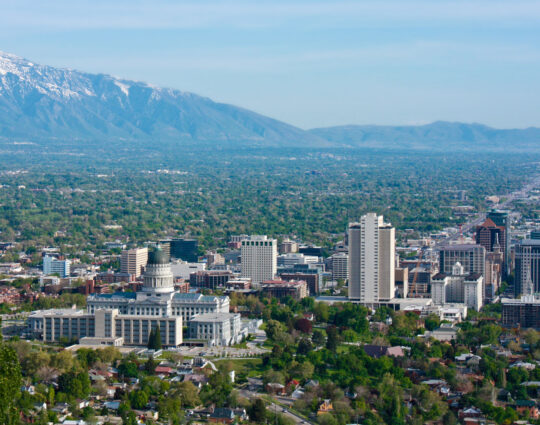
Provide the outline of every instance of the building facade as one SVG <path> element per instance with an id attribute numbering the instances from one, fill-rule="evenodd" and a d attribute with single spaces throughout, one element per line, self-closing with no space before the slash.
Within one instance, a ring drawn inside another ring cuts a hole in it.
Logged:
<path id="1" fill-rule="evenodd" d="M 486 221 L 476 228 L 476 243 L 482 245 L 489 252 L 493 252 L 495 245 L 499 244 L 504 257 L 503 268 L 503 274 L 505 275 L 509 273 L 510 236 L 510 219 L 508 213 L 503 211 L 492 211 L 487 214 Z"/>
<path id="2" fill-rule="evenodd" d="M 359 223 L 350 223 L 348 232 L 349 250 L 349 299 L 368 304 L 377 303 L 381 300 L 388 300 L 394 297 L 395 289 L 395 230 L 390 224 L 384 223 L 382 216 L 378 216 L 374 213 L 368 213 L 362 217 Z"/>
<path id="3" fill-rule="evenodd" d="M 209 346 L 216 346 L 231 345 L 240 342 L 243 337 L 241 330 L 241 323 L 240 314 L 226 313 L 208 313 L 197 316 L 190 321 L 189 326 L 189 331 L 190 339 L 197 340 L 204 340 Z"/>
<path id="4" fill-rule="evenodd" d="M 78 339 L 87 337 L 95 339 L 102 338 L 105 343 L 117 342 L 120 337 L 125 345 L 146 345 L 151 329 L 159 327 L 163 346 L 173 347 L 182 344 L 182 327 L 184 323 L 188 324 L 193 318 L 203 314 L 229 313 L 229 297 L 207 296 L 195 293 L 182 293 L 175 291 L 171 265 L 167 254 L 159 248 L 150 253 L 146 267 L 143 286 L 140 291 L 108 294 L 94 294 L 87 297 L 87 310 L 54 310 L 33 312 L 28 319 L 28 334 L 49 342 L 57 341 L 61 338 Z"/>
<path id="5" fill-rule="evenodd" d="M 435 305 L 445 305 L 451 303 L 463 304 L 472 309 L 479 311 L 483 304 L 483 276 L 478 273 L 472 274 L 465 273 L 464 268 L 458 262 L 453 266 L 452 274 L 439 273 L 432 277 L 431 282 L 431 297 Z"/>
<path id="6" fill-rule="evenodd" d="M 281 298 L 289 296 L 296 300 L 299 300 L 309 295 L 308 294 L 307 283 L 304 281 L 295 281 L 274 280 L 264 281 L 260 286 L 261 291 L 265 294 L 271 297 L 276 298 Z"/>
<path id="7" fill-rule="evenodd" d="M 147 263 L 148 259 L 148 248 L 138 248 L 127 250 L 122 251 L 121 256 L 121 271 L 122 273 L 134 275 L 137 279 L 141 275 Z"/>
<path id="8" fill-rule="evenodd" d="M 266 280 L 273 279 L 277 273 L 277 239 L 269 239 L 265 236 L 251 236 L 241 241 L 241 277 L 251 278 L 253 284 L 258 284 Z"/>
<path id="9" fill-rule="evenodd" d="M 338 253 L 334 254 L 330 257 L 332 266 L 332 280 L 337 281 L 339 278 L 347 282 L 349 278 L 349 258 L 348 254 L 343 252 Z"/>
<path id="10" fill-rule="evenodd" d="M 516 299 L 502 298 L 501 302 L 502 306 L 502 313 L 501 317 L 502 325 L 508 328 L 514 328 L 518 327 L 540 329 L 540 297 L 537 293 L 536 295 L 529 295 Z"/>
<path id="11" fill-rule="evenodd" d="M 540 240 L 536 239 L 527 239 L 519 242 L 515 247 L 515 275 L 514 288 L 515 296 L 525 295 L 529 292 L 527 284 L 532 284 L 532 293 L 540 292 Z"/>
<path id="12" fill-rule="evenodd" d="M 460 263 L 463 268 L 465 273 L 470 274 L 479 273 L 477 274 L 485 275 L 485 262 L 486 250 L 484 246 L 476 244 L 452 244 L 440 248 L 439 253 L 439 272 L 451 275 L 453 266 L 458 262 Z"/>
<path id="13" fill-rule="evenodd" d="M 190 286 L 195 287 L 208 288 L 214 290 L 217 288 L 221 288 L 225 287 L 227 282 L 235 277 L 232 272 L 227 270 L 205 270 L 203 271 L 198 271 L 190 275 Z"/>
<path id="14" fill-rule="evenodd" d="M 43 272 L 45 275 L 58 274 L 62 278 L 68 277 L 71 272 L 71 264 L 70 260 L 59 260 L 54 257 L 50 256 L 45 256 L 43 259 Z"/>

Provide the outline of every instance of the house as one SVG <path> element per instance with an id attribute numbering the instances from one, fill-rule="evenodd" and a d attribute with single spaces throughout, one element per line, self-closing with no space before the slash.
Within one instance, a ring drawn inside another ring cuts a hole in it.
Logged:
<path id="1" fill-rule="evenodd" d="M 454 357 L 456 362 L 461 362 L 465 363 L 474 358 L 475 359 L 481 360 L 481 357 L 473 354 L 471 353 L 464 353 L 462 354 Z"/>
<path id="2" fill-rule="evenodd" d="M 427 338 L 433 338 L 439 341 L 449 342 L 456 339 L 458 330 L 452 326 L 447 325 L 443 324 L 442 326 L 432 331 L 425 332 L 424 336 Z"/>
<path id="3" fill-rule="evenodd" d="M 534 370 L 536 367 L 536 365 L 528 362 L 519 361 L 514 363 L 509 366 L 511 368 L 518 367 L 523 368 L 529 371 Z"/>
<path id="4" fill-rule="evenodd" d="M 318 416 L 328 413 L 334 410 L 333 407 L 332 403 L 330 399 L 325 399 L 321 405 L 320 405 L 318 410 L 317 413 Z"/>
<path id="5" fill-rule="evenodd" d="M 367 344 L 363 346 L 363 348 L 367 355 L 373 358 L 379 358 L 383 356 L 396 357 L 403 357 L 404 353 L 402 348 L 398 346 L 392 347 L 377 345 L 371 345 Z"/>
<path id="6" fill-rule="evenodd" d="M 469 418 L 479 418 L 483 417 L 482 411 L 475 407 L 473 406 L 462 410 L 460 410 L 458 415 L 460 419 Z"/>
<path id="7" fill-rule="evenodd" d="M 58 403 L 51 409 L 50 410 L 56 413 L 63 414 L 67 414 L 69 411 L 69 404 L 67 403 Z"/>
<path id="8" fill-rule="evenodd" d="M 286 394 L 286 390 L 285 386 L 279 383 L 268 383 L 266 386 L 266 390 L 268 393 L 275 394 L 282 394 L 282 395 Z"/>
<path id="9" fill-rule="evenodd" d="M 316 380 L 311 379 L 307 381 L 304 386 L 306 389 L 315 388 L 319 386 L 319 382 Z"/>
<path id="10" fill-rule="evenodd" d="M 155 369 L 155 374 L 159 375 L 163 375 L 168 376 L 173 372 L 173 369 L 171 367 L 163 366 L 157 366 Z"/>
<path id="11" fill-rule="evenodd" d="M 205 375 L 201 374 L 186 374 L 184 377 L 184 382 L 191 382 L 199 389 L 205 384 L 208 382 L 208 378 Z"/>
<path id="12" fill-rule="evenodd" d="M 531 419 L 538 419 L 540 416 L 540 412 L 537 407 L 536 402 L 532 400 L 517 400 L 515 404 L 516 411 L 521 415 L 528 413 Z"/>
<path id="13" fill-rule="evenodd" d="M 222 423 L 229 424 L 235 421 L 235 414 L 233 409 L 227 408 L 216 408 L 210 415 L 208 419 L 210 423 Z"/>
<path id="14" fill-rule="evenodd" d="M 301 388 L 297 388 L 292 392 L 291 397 L 292 398 L 296 400 L 300 399 L 304 394 L 305 393 L 303 389 Z"/>
<path id="15" fill-rule="evenodd" d="M 27 392 L 31 395 L 35 395 L 35 387 L 32 385 L 24 385 L 21 387 L 21 391 L 23 392 Z"/>
<path id="16" fill-rule="evenodd" d="M 47 410 L 47 404 L 44 402 L 40 402 L 39 403 L 35 403 L 33 404 L 33 408 L 36 412 L 37 411 Z"/>
<path id="17" fill-rule="evenodd" d="M 286 386 L 286 391 L 287 393 L 291 393 L 299 387 L 300 383 L 295 379 L 293 379 L 287 383 Z"/>
<path id="18" fill-rule="evenodd" d="M 157 411 L 153 410 L 147 410 L 143 411 L 139 410 L 134 411 L 137 417 L 138 418 L 144 421 L 144 423 L 148 422 L 149 420 L 153 422 L 153 421 L 157 421 L 159 418 L 159 414 Z"/>

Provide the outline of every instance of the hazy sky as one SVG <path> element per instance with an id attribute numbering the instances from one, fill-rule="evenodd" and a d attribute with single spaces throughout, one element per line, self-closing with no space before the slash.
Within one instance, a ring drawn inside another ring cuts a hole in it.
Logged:
<path id="1" fill-rule="evenodd" d="M 239 105 L 304 128 L 346 124 L 414 124 L 442 120 L 480 122 L 497 127 L 540 126 L 540 1 L 450 1 L 440 0 L 418 1 L 297 1 L 154 1 L 0 0 L 0 49 L 44 64 L 110 74 L 201 94 L 215 100 Z"/>

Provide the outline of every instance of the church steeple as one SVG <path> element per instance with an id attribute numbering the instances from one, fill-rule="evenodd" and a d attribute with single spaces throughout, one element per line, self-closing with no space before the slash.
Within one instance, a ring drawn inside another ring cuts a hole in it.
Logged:
<path id="1" fill-rule="evenodd" d="M 493 245 L 493 252 L 496 253 L 500 253 L 501 251 L 501 247 L 499 241 L 499 233 L 495 233 L 495 239 Z"/>

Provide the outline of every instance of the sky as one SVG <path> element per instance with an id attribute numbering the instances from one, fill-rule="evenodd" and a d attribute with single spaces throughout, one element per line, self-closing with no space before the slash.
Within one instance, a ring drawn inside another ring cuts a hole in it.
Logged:
<path id="1" fill-rule="evenodd" d="M 440 120 L 483 123 L 498 128 L 540 127 L 540 1 L 505 0 L 473 1 L 419 0 L 379 1 L 273 0 L 242 1 L 84 0 L 0 0 L 0 49 L 42 64 L 107 74 L 191 92 L 252 110 L 303 128 L 353 124 L 414 125 Z"/>

